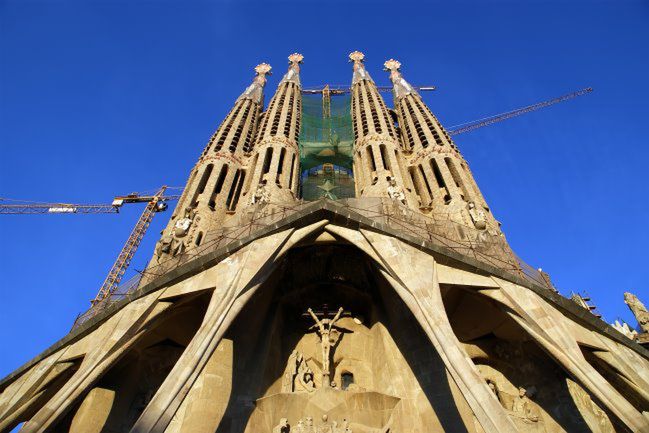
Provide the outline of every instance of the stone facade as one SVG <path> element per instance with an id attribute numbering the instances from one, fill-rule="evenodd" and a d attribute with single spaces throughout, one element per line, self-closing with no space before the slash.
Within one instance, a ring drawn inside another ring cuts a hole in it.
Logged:
<path id="1" fill-rule="evenodd" d="M 201 156 L 158 246 L 155 257 L 140 286 L 74 330 L 56 344 L 0 382 L 0 432 L 8 432 L 23 422 L 21 432 L 248 433 L 611 432 L 649 432 L 649 352 L 581 307 L 510 264 L 511 252 L 458 150 L 416 92 L 401 76 L 398 61 L 386 61 L 394 87 L 396 117 L 388 110 L 362 62 L 363 55 L 355 51 L 352 103 L 357 142 L 354 157 L 357 198 L 303 203 L 299 201 L 300 54 L 291 55 L 289 67 L 266 111 L 262 113 L 264 80 L 271 68 L 262 64 L 252 85 L 244 92 Z M 627 295 L 627 301 L 642 323 L 647 311 L 637 299 Z M 446 223 L 436 227 L 430 214 L 447 214 Z"/>

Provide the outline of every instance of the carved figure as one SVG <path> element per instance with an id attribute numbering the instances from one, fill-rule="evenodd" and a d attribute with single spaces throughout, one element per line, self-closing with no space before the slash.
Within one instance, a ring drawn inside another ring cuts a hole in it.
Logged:
<path id="1" fill-rule="evenodd" d="M 331 348 L 336 342 L 336 336 L 332 332 L 332 328 L 337 320 L 338 321 L 343 312 L 343 308 L 341 306 L 333 319 L 324 318 L 320 321 L 311 308 L 307 310 L 316 323 L 321 340 L 323 373 L 323 379 L 326 379 L 324 386 L 329 386 L 330 368 L 330 355 Z"/>
<path id="2" fill-rule="evenodd" d="M 475 227 L 480 230 L 484 230 L 486 227 L 486 216 L 483 210 L 476 208 L 475 203 L 470 201 L 468 204 L 468 211 L 471 218 L 473 222 Z"/>
<path id="3" fill-rule="evenodd" d="M 625 292 L 624 295 L 625 302 L 629 307 L 633 313 L 637 320 L 643 332 L 649 332 L 649 312 L 642 302 L 633 294 L 629 292 Z"/>
<path id="4" fill-rule="evenodd" d="M 397 201 L 405 205 L 407 204 L 405 195 L 403 191 L 397 184 L 393 177 L 389 177 L 388 181 L 389 185 L 387 189 L 388 196 L 392 199 Z"/>
<path id="5" fill-rule="evenodd" d="M 173 233 L 175 237 L 179 238 L 183 237 L 187 235 L 192 224 L 195 216 L 196 216 L 196 212 L 193 208 L 189 206 L 185 208 L 183 218 L 178 219 L 175 223 Z"/>
<path id="6" fill-rule="evenodd" d="M 304 433 L 316 433 L 313 421 L 313 418 L 309 416 L 307 416 L 305 420 L 304 430 L 303 428 Z"/>
<path id="7" fill-rule="evenodd" d="M 162 254 L 169 254 L 171 251 L 173 240 L 172 236 L 164 235 L 157 242 L 155 248 L 155 252 L 158 262 Z"/>
<path id="8" fill-rule="evenodd" d="M 291 392 L 295 391 L 295 380 L 298 374 L 301 365 L 303 361 L 303 356 L 299 351 L 294 350 L 289 357 L 286 370 L 284 376 L 282 386 L 282 392 Z"/>
<path id="9" fill-rule="evenodd" d="M 524 419 L 529 421 L 536 422 L 539 420 L 539 415 L 537 409 L 528 396 L 529 394 L 526 388 L 519 387 L 518 392 L 519 390 L 518 396 L 513 401 L 512 408 L 512 412 L 517 416 Z"/>
<path id="10" fill-rule="evenodd" d="M 266 180 L 263 180 L 258 186 L 252 198 L 252 204 L 256 204 L 269 203 L 270 201 L 270 194 L 267 188 Z"/>
<path id="11" fill-rule="evenodd" d="M 304 363 L 301 366 L 297 376 L 297 385 L 299 385 L 299 389 L 296 389 L 296 391 L 302 391 L 311 392 L 315 391 L 314 374 L 312 370 Z M 298 386 L 295 387 L 298 388 Z"/>
<path id="12" fill-rule="evenodd" d="M 272 433 L 289 433 L 290 431 L 290 426 L 289 426 L 287 418 L 281 418 L 279 424 L 275 427 L 273 429 Z"/>
<path id="13" fill-rule="evenodd" d="M 490 389 L 494 394 L 498 400 L 502 405 L 502 403 L 499 390 L 495 382 L 491 381 L 492 380 L 487 380 L 487 383 Z"/>
<path id="14" fill-rule="evenodd" d="M 328 421 L 328 414 L 327 416 L 326 414 L 322 416 L 322 423 L 318 426 L 317 431 L 317 433 L 334 433 L 332 424 Z"/>
<path id="15" fill-rule="evenodd" d="M 293 433 L 304 433 L 305 431 L 304 421 L 301 419 L 300 419 L 297 424 L 295 428 Z"/>

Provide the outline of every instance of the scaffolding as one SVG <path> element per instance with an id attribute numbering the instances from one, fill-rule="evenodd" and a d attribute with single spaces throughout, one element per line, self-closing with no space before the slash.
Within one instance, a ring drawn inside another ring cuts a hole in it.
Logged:
<path id="1" fill-rule="evenodd" d="M 354 197 L 355 193 L 353 174 L 352 170 L 354 137 L 351 114 L 351 95 L 342 95 L 332 98 L 328 87 L 324 88 L 321 95 L 303 95 L 301 128 L 299 140 L 300 145 L 301 189 L 303 199 L 309 201 L 325 198 L 334 200 Z"/>
<path id="2" fill-rule="evenodd" d="M 527 264 L 514 254 L 501 234 L 491 234 L 457 222 L 453 215 L 443 212 L 424 215 L 414 211 L 393 200 L 386 198 L 371 198 L 369 199 L 348 199 L 335 201 L 344 207 L 345 211 L 358 215 L 371 222 L 371 226 L 381 224 L 394 231 L 417 240 L 418 245 L 423 240 L 450 251 L 496 268 L 505 273 L 524 279 L 554 292 L 555 289 L 543 273 Z M 73 329 L 106 310 L 139 288 L 174 269 L 232 244 L 253 236 L 266 228 L 281 225 L 282 221 L 297 215 L 317 204 L 303 201 L 290 205 L 272 202 L 261 204 L 243 218 L 237 226 L 223 227 L 219 233 L 208 234 L 200 246 L 190 248 L 177 256 L 154 259 L 147 267 L 145 271 L 122 284 L 110 295 L 76 318 Z"/>

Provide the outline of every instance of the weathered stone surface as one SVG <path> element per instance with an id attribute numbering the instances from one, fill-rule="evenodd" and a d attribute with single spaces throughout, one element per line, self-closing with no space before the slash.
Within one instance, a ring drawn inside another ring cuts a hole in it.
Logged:
<path id="1" fill-rule="evenodd" d="M 353 158 L 357 198 L 338 201 L 299 202 L 300 54 L 291 54 L 289 68 L 263 117 L 263 88 L 270 66 L 263 64 L 256 68 L 257 76 L 209 142 L 163 235 L 142 285 L 0 382 L 0 431 L 5 432 L 24 422 L 23 433 L 48 431 L 162 433 L 283 433 L 576 432 L 649 432 L 649 352 L 556 292 L 547 281 L 535 280 L 513 255 L 458 149 L 411 85 L 402 77 L 397 60 L 386 61 L 394 87 L 396 117 L 389 111 L 362 62 L 363 54 L 355 51 L 352 96 L 356 140 Z M 627 301 L 644 330 L 646 310 L 638 299 L 627 295 Z"/>

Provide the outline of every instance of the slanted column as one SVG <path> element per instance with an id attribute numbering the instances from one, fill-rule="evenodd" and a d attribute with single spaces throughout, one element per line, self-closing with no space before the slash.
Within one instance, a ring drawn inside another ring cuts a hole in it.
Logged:
<path id="1" fill-rule="evenodd" d="M 266 81 L 266 76 L 270 74 L 271 66 L 262 62 L 255 69 L 256 74 L 252 83 L 238 98 L 233 107 L 209 141 L 198 162 L 193 168 L 183 193 L 169 222 L 156 246 L 156 254 L 150 265 L 154 266 L 166 257 L 178 256 L 191 249 L 201 246 L 210 233 L 218 232 L 226 220 L 232 217 L 238 207 L 241 191 L 239 184 L 248 174 L 244 165 L 246 150 L 250 148 L 254 139 L 264 99 L 263 91 Z"/>
<path id="2" fill-rule="evenodd" d="M 300 129 L 301 107 L 301 84 L 299 74 L 303 56 L 295 52 L 289 58 L 289 66 L 288 71 L 281 80 L 267 110 L 263 116 L 263 121 L 257 135 L 251 160 L 255 161 L 254 166 L 254 173 L 246 195 L 246 206 L 250 206 L 265 202 L 289 204 L 295 201 L 300 166 L 295 164 L 299 160 L 298 139 Z"/>
<path id="3" fill-rule="evenodd" d="M 354 165 L 356 169 L 354 176 L 357 195 L 361 197 L 378 197 L 389 198 L 416 209 L 418 205 L 411 183 L 404 178 L 406 174 L 400 168 L 405 165 L 405 161 L 399 161 L 403 156 L 400 151 L 400 146 L 394 123 L 376 86 L 363 64 L 364 57 L 363 53 L 356 51 L 348 55 L 353 64 L 352 95 L 352 119 L 354 126 L 355 139 L 354 148 Z"/>

